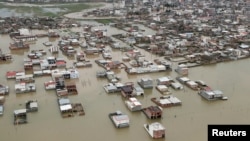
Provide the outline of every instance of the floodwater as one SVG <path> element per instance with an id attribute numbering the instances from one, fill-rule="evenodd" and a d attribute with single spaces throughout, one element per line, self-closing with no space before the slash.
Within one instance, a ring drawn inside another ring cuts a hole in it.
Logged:
<path id="1" fill-rule="evenodd" d="M 0 17 L 29 17 L 33 16 L 33 13 L 20 13 L 15 11 L 17 10 L 13 10 L 6 8 L 1 8 L 0 11 Z"/>
<path id="2" fill-rule="evenodd" d="M 64 9 L 58 8 L 44 8 L 46 7 L 42 8 L 44 12 L 47 12 L 55 14 L 60 12 L 64 12 L 68 10 Z"/>
<path id="3" fill-rule="evenodd" d="M 22 12 L 21 13 L 15 10 L 16 9 L 0 8 L 0 17 L 30 17 L 34 16 L 34 13 Z M 40 7 L 42 8 L 42 12 L 47 13 L 51 13 L 56 14 L 58 13 L 67 11 L 67 9 L 58 8 Z"/>
<path id="4" fill-rule="evenodd" d="M 163 118 L 156 120 L 150 120 L 141 112 L 132 113 L 125 107 L 124 100 L 120 94 L 106 94 L 102 86 L 109 82 L 105 79 L 96 78 L 96 71 L 103 69 L 93 62 L 96 59 L 102 59 L 101 55 L 86 56 L 86 59 L 91 61 L 94 65 L 90 68 L 81 68 L 77 70 L 80 72 L 80 79 L 70 80 L 76 83 L 79 93 L 78 95 L 70 96 L 69 99 L 74 103 L 80 102 L 84 106 L 85 116 L 76 116 L 68 118 L 62 118 L 60 114 L 55 91 L 46 91 L 43 86 L 44 82 L 51 80 L 51 76 L 35 77 L 35 83 L 37 87 L 37 91 L 33 93 L 15 94 L 14 88 L 15 80 L 6 80 L 5 75 L 6 71 L 23 69 L 23 60 L 31 50 L 36 50 L 41 49 L 48 50 L 48 48 L 43 46 L 43 42 L 50 41 L 56 45 L 59 39 L 54 40 L 46 38 L 39 38 L 35 44 L 31 44 L 30 50 L 10 51 L 8 47 L 11 41 L 8 35 L 0 35 L 1 48 L 4 53 L 12 52 L 14 59 L 12 63 L 0 63 L 1 76 L 0 74 L 0 83 L 10 86 L 10 94 L 6 97 L 4 114 L 0 119 L 0 140 L 5 141 L 28 141 L 32 140 L 39 141 L 67 141 L 71 140 L 78 141 L 98 141 L 102 140 L 109 141 L 153 141 L 143 127 L 143 124 L 157 121 L 162 123 L 166 128 L 166 138 L 159 140 L 172 141 L 203 141 L 207 140 L 207 128 L 208 124 L 250 124 L 249 81 L 249 73 L 250 69 L 249 60 L 247 59 L 212 65 L 190 68 L 188 77 L 193 80 L 199 79 L 204 81 L 213 88 L 221 90 L 229 99 L 226 101 L 207 101 L 200 97 L 197 92 L 187 88 L 180 91 L 171 90 L 174 95 L 182 101 L 182 105 L 180 106 L 163 109 Z M 38 112 L 32 113 L 28 113 L 28 123 L 20 125 L 13 125 L 13 110 L 24 108 L 25 100 L 37 99 L 39 104 L 39 108 Z M 143 77 L 151 77 L 153 80 L 163 76 L 170 76 L 174 78 L 179 75 L 174 71 L 157 73 L 134 75 L 129 75 L 122 69 L 114 71 L 122 78 L 121 82 L 135 82 Z M 108 117 L 108 114 L 117 110 L 119 110 L 129 115 L 131 122 L 130 127 L 122 129 L 116 129 Z M 146 91 L 145 97 L 137 97 L 142 104 L 144 108 L 155 104 L 150 101 L 151 97 L 158 97 L 162 95 L 154 88 Z M 101 26 L 97 24 L 96 28 L 108 29 L 108 35 L 125 32 L 106 26 Z M 121 61 L 125 53 L 118 50 L 112 50 L 113 60 L 117 60 Z M 67 67 L 71 66 L 75 58 L 69 58 L 60 53 L 56 57 L 62 57 L 67 59 Z M 148 60 L 152 61 L 158 57 L 142 50 L 142 54 L 144 54 Z M 173 70 L 177 64 L 173 61 Z M 82 50 L 79 46 L 76 50 L 80 51 Z M 33 31 L 33 33 L 40 32 L 44 31 Z M 52 56 L 48 51 L 47 56 Z M 73 29 L 80 31 L 79 29 Z"/>

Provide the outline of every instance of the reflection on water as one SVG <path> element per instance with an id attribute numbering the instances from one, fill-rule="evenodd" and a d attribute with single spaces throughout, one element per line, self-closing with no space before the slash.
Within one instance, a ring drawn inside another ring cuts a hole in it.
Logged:
<path id="1" fill-rule="evenodd" d="M 19 13 L 15 11 L 17 10 L 11 10 L 7 8 L 3 8 L 1 9 L 0 10 L 0 17 L 29 17 L 33 16 L 33 13 Z"/>
<path id="2" fill-rule="evenodd" d="M 15 9 L 1 8 L 0 11 L 0 17 L 30 17 L 34 16 L 34 13 L 24 12 L 20 12 L 22 13 L 17 12 Z M 61 12 L 65 12 L 68 10 L 66 9 L 56 8 L 52 8 L 42 7 L 43 14 L 44 13 L 51 13 L 56 14 Z"/>
<path id="3" fill-rule="evenodd" d="M 45 12 L 47 12 L 55 14 L 62 12 L 66 12 L 67 10 L 66 9 L 56 8 L 43 8 L 41 9 Z"/>
<path id="4" fill-rule="evenodd" d="M 23 69 L 23 59 L 27 57 L 28 52 L 24 51 L 18 51 L 13 54 L 14 59 L 12 63 L 2 63 L 0 66 L 1 73 L 0 78 L 0 83 L 10 86 L 10 93 L 6 98 L 4 115 L 0 119 L 0 126 L 1 140 L 12 141 L 16 140 L 21 141 L 34 140 L 38 141 L 51 140 L 59 141 L 80 140 L 101 141 L 99 140 L 118 141 L 126 141 L 130 140 L 147 141 L 153 141 L 143 127 L 143 124 L 158 121 L 162 123 L 166 128 L 166 138 L 161 140 L 176 141 L 203 141 L 207 139 L 207 124 L 245 124 L 249 123 L 250 115 L 249 90 L 250 91 L 248 74 L 250 69 L 249 61 L 248 59 L 218 64 L 209 66 L 205 66 L 190 68 L 188 77 L 194 80 L 203 80 L 213 88 L 221 90 L 230 98 L 226 101 L 207 101 L 203 99 L 194 91 L 186 87 L 185 90 L 176 91 L 171 89 L 172 93 L 182 101 L 182 106 L 167 108 L 163 109 L 163 115 L 162 119 L 152 120 L 147 119 L 143 112 L 132 113 L 125 107 L 124 100 L 119 93 L 110 94 L 106 94 L 102 86 L 108 83 L 106 79 L 96 78 L 96 72 L 103 69 L 93 62 L 97 59 L 102 59 L 102 55 L 85 56 L 94 64 L 89 68 L 82 68 L 78 69 L 81 78 L 69 81 L 76 84 L 79 94 L 68 98 L 73 102 L 79 102 L 83 104 L 86 115 L 79 117 L 77 116 L 70 118 L 63 119 L 60 115 L 55 91 L 46 91 L 43 86 L 44 82 L 51 80 L 51 76 L 36 77 L 35 82 L 37 89 L 36 93 L 22 94 L 15 94 L 14 88 L 15 80 L 7 80 L 5 77 L 5 72 L 11 70 L 18 70 Z M 39 109 L 37 113 L 32 113 L 28 114 L 28 124 L 13 126 L 13 111 L 17 109 L 23 108 L 25 100 L 37 99 L 39 103 Z M 121 78 L 122 82 L 135 82 L 143 77 L 150 77 L 154 80 L 163 76 L 170 76 L 174 79 L 177 75 L 175 71 L 148 74 L 132 75 L 127 74 L 123 69 L 115 71 Z M 107 114 L 119 110 L 129 115 L 131 122 L 131 127 L 124 129 L 115 129 Z M 151 98 L 162 96 L 155 88 L 149 90 L 145 90 L 145 97 L 138 97 L 144 108 L 153 105 Z M 31 50 L 43 49 L 47 51 L 47 56 L 51 56 L 49 49 L 41 44 L 49 40 L 56 45 L 59 39 L 51 40 L 48 38 L 39 38 Z M 3 52 L 10 52 L 8 45 L 11 41 L 8 35 L 2 35 L 0 39 Z M 117 60 L 121 61 L 124 54 L 116 50 L 112 52 L 113 60 Z M 113 33 L 121 33 L 125 32 L 106 26 L 101 26 L 98 28 L 107 29 Z M 158 57 L 150 54 L 148 52 L 141 50 L 148 60 L 152 61 Z M 56 56 L 68 59 L 60 51 Z M 74 60 L 70 59 L 67 62 L 67 66 L 71 66 Z M 77 51 L 83 51 L 78 46 Z M 173 62 L 175 68 L 177 63 Z M 82 32 L 82 29 L 77 30 Z"/>
<path id="5" fill-rule="evenodd" d="M 25 49 L 21 50 L 10 50 L 10 52 L 13 56 L 14 55 L 22 56 L 29 52 L 30 49 Z"/>

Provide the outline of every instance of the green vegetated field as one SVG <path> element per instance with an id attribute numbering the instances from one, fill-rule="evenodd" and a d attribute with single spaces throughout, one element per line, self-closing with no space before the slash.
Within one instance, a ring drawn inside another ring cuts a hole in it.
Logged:
<path id="1" fill-rule="evenodd" d="M 101 7 L 103 5 L 101 4 L 97 4 L 75 3 L 60 4 L 58 3 L 40 4 L 35 4 L 24 6 L 22 2 L 19 6 L 13 5 L 8 5 L 4 3 L 0 3 L 0 9 L 4 9 L 3 8 L 11 10 L 15 10 L 15 12 L 20 13 L 33 13 L 34 16 L 46 16 L 53 17 L 62 16 L 65 14 L 70 13 L 79 12 L 86 9 L 97 7 Z M 59 11 L 53 12 L 47 11 L 43 9 L 48 8 L 53 10 L 53 8 L 55 9 L 59 9 Z"/>

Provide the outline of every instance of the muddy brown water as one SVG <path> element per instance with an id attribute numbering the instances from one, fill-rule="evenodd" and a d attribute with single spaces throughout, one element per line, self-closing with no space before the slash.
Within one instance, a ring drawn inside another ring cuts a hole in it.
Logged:
<path id="1" fill-rule="evenodd" d="M 194 80 L 203 80 L 213 88 L 221 90 L 229 99 L 226 101 L 207 101 L 202 98 L 194 91 L 188 88 L 178 91 L 171 89 L 173 95 L 182 100 L 182 105 L 163 109 L 163 115 L 162 119 L 154 120 L 150 120 L 141 112 L 130 112 L 126 107 L 123 99 L 120 94 L 106 94 L 102 86 L 107 83 L 107 79 L 96 78 L 96 71 L 103 69 L 93 62 L 96 59 L 101 59 L 102 55 L 88 56 L 85 57 L 93 63 L 92 68 L 79 68 L 80 78 L 72 80 L 76 83 L 79 94 L 68 97 L 73 103 L 79 102 L 83 104 L 86 115 L 82 116 L 76 116 L 69 118 L 62 118 L 60 114 L 57 102 L 57 97 L 54 90 L 46 91 L 43 85 L 44 82 L 51 80 L 51 76 L 36 77 L 35 82 L 37 90 L 33 93 L 15 94 L 14 87 L 15 81 L 6 79 L 5 75 L 6 71 L 23 69 L 23 60 L 31 50 L 43 49 L 48 51 L 47 47 L 43 46 L 43 42 L 50 41 L 57 45 L 59 39 L 51 40 L 47 38 L 39 38 L 35 44 L 31 44 L 31 48 L 28 50 L 10 51 L 8 47 L 11 40 L 8 35 L 0 35 L 1 48 L 4 53 L 11 52 L 14 59 L 12 63 L 0 63 L 0 69 L 1 73 L 0 78 L 0 83 L 10 86 L 10 93 L 6 98 L 4 115 L 0 117 L 0 140 L 3 141 L 29 141 L 33 140 L 38 141 L 66 141 L 70 140 L 79 141 L 98 141 L 102 140 L 113 141 L 150 141 L 152 140 L 143 127 L 143 124 L 157 121 L 162 123 L 166 128 L 166 138 L 160 140 L 173 141 L 203 141 L 207 140 L 207 124 L 250 124 L 249 82 L 249 69 L 250 71 L 249 59 L 239 60 L 230 62 L 191 68 L 190 67 L 188 77 Z M 39 106 L 38 112 L 34 113 L 28 113 L 28 123 L 20 125 L 13 125 L 13 111 L 24 107 L 24 101 L 37 98 Z M 116 74 L 122 78 L 120 82 L 135 82 L 143 77 L 150 77 L 154 79 L 164 76 L 170 76 L 174 78 L 179 75 L 174 71 L 135 75 L 129 75 L 123 69 L 119 70 L 115 70 Z M 108 117 L 108 113 L 120 110 L 130 116 L 130 128 L 116 129 Z M 155 88 L 146 91 L 145 97 L 137 97 L 144 107 L 155 105 L 150 99 L 152 97 L 157 97 L 162 95 Z M 113 50 L 112 55 L 114 60 L 121 60 L 125 53 L 118 50 Z M 145 55 L 147 59 L 152 61 L 158 57 L 142 50 L 141 52 Z M 62 57 L 67 59 L 67 66 L 71 66 L 74 60 L 59 53 L 57 57 Z M 108 35 L 119 32 L 123 32 L 112 28 L 101 26 L 97 28 L 108 28 Z M 81 51 L 81 47 L 76 47 L 76 50 Z M 47 56 L 51 56 L 50 52 L 47 52 Z M 33 33 L 40 32 L 45 31 L 33 31 Z M 173 63 L 174 69 L 177 63 Z"/>

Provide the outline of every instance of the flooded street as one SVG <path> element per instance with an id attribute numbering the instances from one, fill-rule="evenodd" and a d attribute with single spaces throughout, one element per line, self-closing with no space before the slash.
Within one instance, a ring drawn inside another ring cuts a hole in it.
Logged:
<path id="1" fill-rule="evenodd" d="M 5 108 L 4 115 L 0 117 L 0 139 L 3 141 L 28 141 L 32 140 L 39 141 L 51 140 L 58 141 L 67 141 L 71 140 L 78 141 L 98 141 L 102 140 L 109 141 L 151 141 L 151 138 L 143 127 L 143 124 L 157 121 L 162 123 L 166 128 L 166 138 L 159 140 L 172 141 L 203 141 L 207 140 L 207 124 L 249 124 L 250 120 L 249 85 L 249 72 L 250 70 L 249 59 L 246 59 L 212 65 L 189 68 L 188 77 L 193 80 L 202 80 L 215 89 L 221 90 L 229 99 L 226 101 L 208 101 L 204 99 L 193 90 L 186 88 L 178 91 L 171 88 L 172 93 L 182 101 L 182 105 L 163 109 L 163 118 L 156 120 L 150 120 L 141 112 L 132 112 L 125 106 L 124 99 L 119 93 L 115 94 L 108 94 L 103 90 L 103 85 L 108 83 L 107 78 L 96 78 L 96 72 L 103 69 L 94 62 L 93 60 L 102 59 L 102 55 L 87 55 L 86 59 L 91 61 L 93 65 L 89 68 L 79 68 L 80 78 L 70 80 L 76 83 L 79 94 L 74 96 L 69 96 L 70 100 L 75 103 L 77 102 L 82 103 L 85 111 L 85 116 L 76 116 L 68 118 L 62 118 L 59 109 L 57 101 L 57 96 L 55 90 L 45 90 L 43 83 L 53 79 L 49 76 L 35 77 L 36 92 L 20 94 L 15 94 L 14 85 L 16 80 L 6 79 L 5 72 L 13 70 L 23 70 L 23 60 L 31 50 L 36 50 L 43 49 L 47 51 L 46 57 L 53 55 L 49 52 L 49 48 L 41 44 L 49 40 L 56 46 L 60 38 L 52 40 L 46 37 L 38 39 L 35 44 L 31 44 L 30 50 L 9 51 L 9 45 L 12 41 L 8 35 L 1 35 L 0 40 L 3 53 L 12 53 L 14 60 L 10 63 L 1 63 L 0 66 L 1 73 L 0 78 L 0 83 L 10 87 L 10 93 L 6 98 L 4 105 Z M 17 125 L 13 125 L 13 111 L 24 107 L 25 100 L 38 99 L 39 108 L 38 112 L 28 114 L 28 124 Z M 169 76 L 175 79 L 178 75 L 174 70 L 165 72 L 134 75 L 127 74 L 123 69 L 119 70 L 115 70 L 116 74 L 121 77 L 121 82 L 137 82 L 140 78 L 149 77 L 155 80 L 160 77 Z M 108 117 L 108 114 L 117 110 L 127 114 L 130 118 L 130 128 L 116 129 Z M 154 88 L 146 91 L 145 97 L 137 97 L 144 107 L 155 105 L 151 100 L 152 97 L 158 97 L 162 95 Z M 120 33 L 126 32 L 107 26 L 100 25 L 95 23 L 99 29 L 107 29 L 109 35 Z M 122 61 L 122 57 L 125 56 L 125 52 L 112 49 L 112 60 Z M 67 58 L 67 67 L 72 66 L 75 59 L 71 57 L 67 57 L 59 51 L 58 58 Z M 159 57 L 149 53 L 141 49 L 141 53 L 146 56 L 146 59 L 152 61 Z M 153 34 L 149 28 L 142 34 Z M 45 33 L 45 31 L 38 31 L 34 30 L 33 33 Z M 173 62 L 173 69 L 177 67 L 177 62 Z M 72 31 L 81 31 L 82 29 L 76 28 Z M 77 52 L 84 49 L 76 47 Z"/>

